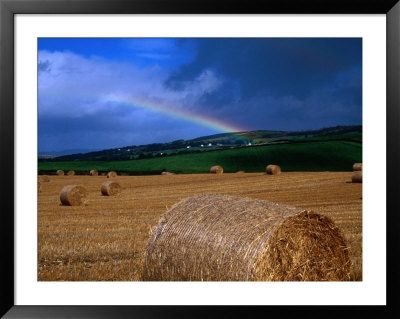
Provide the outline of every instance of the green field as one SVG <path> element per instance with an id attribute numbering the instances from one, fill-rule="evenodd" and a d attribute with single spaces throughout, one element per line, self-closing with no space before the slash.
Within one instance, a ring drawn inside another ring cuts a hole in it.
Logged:
<path id="1" fill-rule="evenodd" d="M 264 172 L 267 164 L 278 164 L 283 171 L 352 171 L 352 165 L 356 162 L 362 162 L 362 144 L 358 142 L 346 141 L 327 141 L 318 142 L 291 143 L 287 144 L 244 147 L 215 151 L 177 155 L 147 159 L 116 161 L 79 161 L 57 162 L 38 162 L 39 172 L 46 173 L 60 169 L 65 171 L 70 170 L 85 173 L 92 169 L 103 171 L 114 170 L 121 173 L 126 172 L 130 174 L 158 174 L 164 170 L 177 173 L 208 173 L 211 166 L 216 165 L 221 165 L 227 173 L 242 170 L 246 172 Z"/>

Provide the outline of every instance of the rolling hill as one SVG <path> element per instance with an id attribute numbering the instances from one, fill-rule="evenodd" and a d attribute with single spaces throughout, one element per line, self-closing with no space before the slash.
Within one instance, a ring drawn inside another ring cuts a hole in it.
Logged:
<path id="1" fill-rule="evenodd" d="M 264 171 L 267 164 L 279 164 L 283 171 L 351 171 L 353 163 L 362 161 L 362 136 L 361 127 L 338 127 L 316 131 L 302 132 L 280 132 L 262 131 L 244 132 L 239 139 L 235 134 L 236 142 L 239 141 L 243 144 L 228 144 L 228 140 L 233 138 L 231 133 L 209 136 L 187 141 L 178 141 L 162 144 L 139 146 L 141 152 L 136 158 L 128 159 L 124 156 L 116 156 L 125 148 L 115 149 L 109 154 L 110 150 L 85 154 L 81 154 L 59 157 L 50 161 L 38 163 L 39 173 L 46 173 L 50 174 L 57 169 L 70 170 L 75 170 L 77 174 L 85 174 L 91 169 L 96 169 L 101 172 L 112 170 L 118 171 L 120 175 L 136 175 L 159 174 L 163 171 L 179 173 L 208 173 L 211 166 L 219 164 L 224 167 L 224 172 L 235 172 L 241 170 L 248 172 L 259 172 Z M 213 146 L 206 146 L 209 142 Z M 133 149 L 132 145 L 126 149 Z M 202 143 L 198 147 L 196 143 Z"/>
<path id="2" fill-rule="evenodd" d="M 76 153 L 67 155 L 47 157 L 40 156 L 39 161 L 72 161 L 76 160 L 85 161 L 102 161 L 125 160 L 142 159 L 172 155 L 194 153 L 242 147 L 251 145 L 256 146 L 267 145 L 279 143 L 290 143 L 304 141 L 320 141 L 333 140 L 352 141 L 361 143 L 362 139 L 362 126 L 338 126 L 319 130 L 294 132 L 286 131 L 275 131 L 261 130 L 245 132 L 214 134 L 216 135 L 204 136 L 189 140 L 178 140 L 167 143 L 156 143 L 144 145 L 134 145 L 117 148 L 85 153 Z"/>

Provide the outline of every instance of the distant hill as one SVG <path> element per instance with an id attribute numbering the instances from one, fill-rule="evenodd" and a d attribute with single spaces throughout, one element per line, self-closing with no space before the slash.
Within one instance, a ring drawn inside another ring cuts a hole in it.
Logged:
<path id="1" fill-rule="evenodd" d="M 68 149 L 70 150 L 54 151 L 46 151 L 40 152 L 38 156 L 43 158 L 50 157 L 55 157 L 67 155 L 82 153 L 86 153 L 94 151 L 93 149 Z"/>
<path id="2" fill-rule="evenodd" d="M 119 175 L 158 175 L 165 171 L 179 174 L 202 173 L 209 173 L 211 165 L 221 165 L 226 173 L 233 173 L 238 171 L 253 172 L 264 172 L 267 164 L 278 164 L 284 172 L 297 171 L 352 171 L 354 162 L 362 162 L 362 143 L 347 141 L 326 140 L 320 141 L 270 144 L 257 146 L 241 147 L 206 152 L 183 154 L 145 159 L 118 161 L 67 161 L 39 162 L 39 174 L 55 174 L 57 169 L 74 170 L 77 175 L 83 174 L 87 175 L 91 169 L 97 169 L 101 174 L 112 170 L 117 171 Z"/>
<path id="3" fill-rule="evenodd" d="M 233 133 L 224 133 L 200 137 L 189 140 L 178 140 L 167 143 L 156 143 L 138 146 L 134 145 L 117 148 L 91 152 L 82 152 L 54 157 L 39 157 L 39 162 L 50 162 L 54 161 L 58 162 L 75 161 L 116 161 L 137 160 L 155 158 L 159 158 L 171 156 L 216 151 L 253 146 L 259 146 L 281 144 L 288 144 L 309 142 L 330 141 L 345 141 L 357 143 L 362 143 L 362 125 L 358 126 L 340 126 L 325 128 L 317 130 L 299 131 L 279 131 L 261 130 Z"/>

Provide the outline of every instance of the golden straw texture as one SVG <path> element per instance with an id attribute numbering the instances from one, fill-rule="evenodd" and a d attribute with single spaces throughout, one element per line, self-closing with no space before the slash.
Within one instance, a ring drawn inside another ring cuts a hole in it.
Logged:
<path id="1" fill-rule="evenodd" d="M 101 187 L 101 191 L 102 195 L 107 196 L 113 196 L 119 194 L 121 190 L 121 186 L 116 182 L 112 181 L 108 181 L 104 183 L 103 183 Z"/>
<path id="2" fill-rule="evenodd" d="M 223 174 L 223 168 L 221 166 L 217 165 L 216 166 L 212 166 L 210 169 L 210 173 L 217 174 Z"/>
<path id="3" fill-rule="evenodd" d="M 281 168 L 277 165 L 268 165 L 266 168 L 266 173 L 272 175 L 277 175 L 281 174 Z"/>
<path id="4" fill-rule="evenodd" d="M 89 175 L 92 176 L 98 176 L 98 171 L 96 170 L 90 170 Z"/>
<path id="5" fill-rule="evenodd" d="M 60 194 L 60 200 L 63 205 L 74 206 L 78 206 L 83 205 L 86 203 L 88 194 L 85 188 L 81 186 L 73 185 L 68 185 L 63 188 Z"/>
<path id="6" fill-rule="evenodd" d="M 362 171 L 354 171 L 352 177 L 352 182 L 355 183 L 362 183 Z"/>
<path id="7" fill-rule="evenodd" d="M 46 175 L 39 175 L 38 180 L 41 182 L 50 182 L 50 178 Z"/>
<path id="8" fill-rule="evenodd" d="M 207 194 L 187 198 L 177 203 L 163 215 L 159 223 L 154 230 L 146 249 L 142 279 L 146 281 L 339 281 L 349 280 L 350 262 L 347 248 L 340 231 L 329 218 L 307 211 L 303 211 L 294 207 L 265 201 L 224 195 L 211 195 Z"/>
<path id="9" fill-rule="evenodd" d="M 108 171 L 107 178 L 113 178 L 117 176 L 117 173 L 114 171 L 110 171 L 109 173 Z"/>
<path id="10" fill-rule="evenodd" d="M 64 175 L 64 171 L 62 170 L 57 170 L 56 173 L 58 176 L 63 176 Z"/>
<path id="11" fill-rule="evenodd" d="M 74 176 L 75 175 L 75 171 L 71 170 L 69 170 L 67 174 L 69 176 Z"/>

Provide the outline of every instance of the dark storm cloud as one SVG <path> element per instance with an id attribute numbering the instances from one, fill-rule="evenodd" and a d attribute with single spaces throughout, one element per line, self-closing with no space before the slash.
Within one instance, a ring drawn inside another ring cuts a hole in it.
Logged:
<path id="1" fill-rule="evenodd" d="M 235 122 L 241 122 L 250 129 L 282 129 L 295 130 L 318 128 L 328 125 L 361 124 L 362 90 L 362 39 L 347 38 L 263 39 L 197 39 L 197 54 L 193 61 L 180 67 L 165 81 L 165 85 L 172 90 L 179 91 L 183 89 L 186 82 L 195 77 L 206 67 L 224 80 L 224 84 L 212 92 L 203 94 L 197 100 L 203 110 L 223 113 L 225 117 Z"/>
<path id="2" fill-rule="evenodd" d="M 265 92 L 271 96 L 290 95 L 297 97 L 304 97 L 317 86 L 326 84 L 333 80 L 336 74 L 361 63 L 361 39 L 273 39 L 260 39 L 198 39 L 197 45 L 198 53 L 192 62 L 181 67 L 167 79 L 166 85 L 174 89 L 179 90 L 184 82 L 197 75 L 207 66 L 226 77 L 240 82 L 241 93 L 243 98 L 250 98 L 260 92 Z"/>

